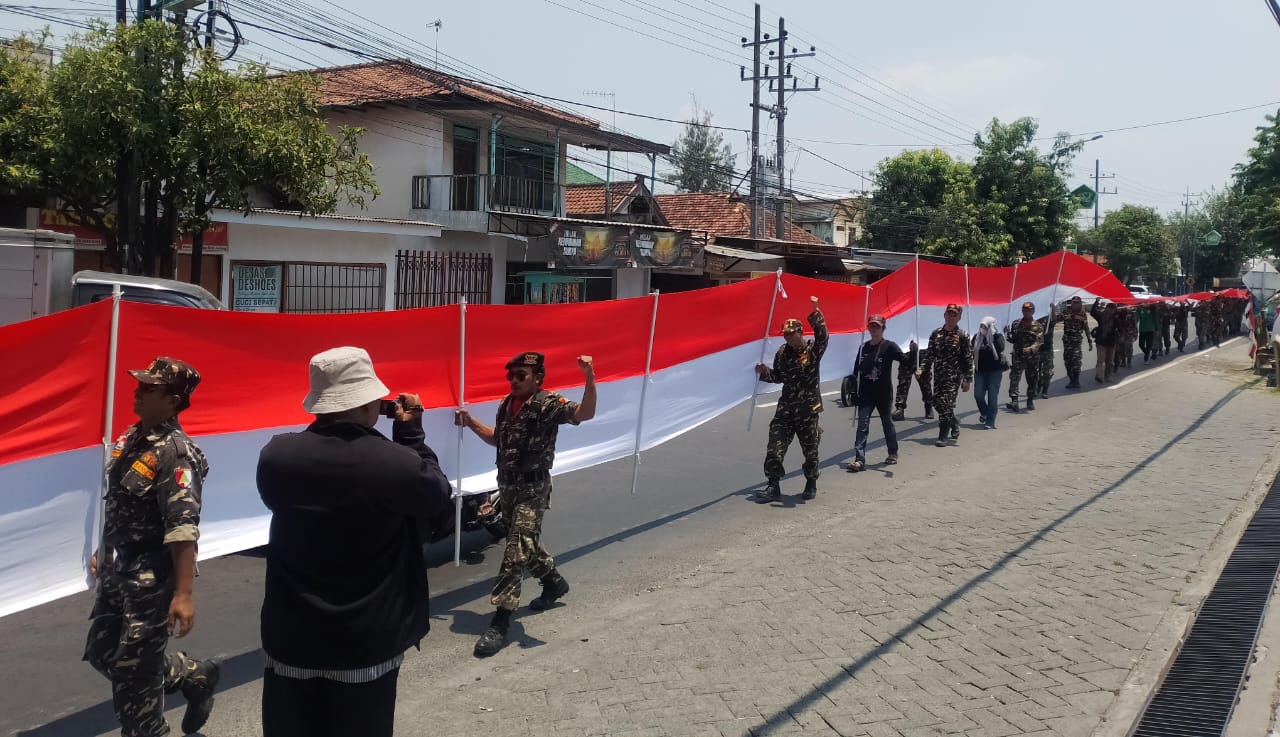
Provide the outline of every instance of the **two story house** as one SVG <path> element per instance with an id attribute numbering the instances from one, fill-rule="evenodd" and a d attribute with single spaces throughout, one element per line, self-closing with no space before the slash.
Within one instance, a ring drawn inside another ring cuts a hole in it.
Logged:
<path id="1" fill-rule="evenodd" d="M 225 211 L 217 215 L 229 228 L 223 295 L 234 308 L 237 283 L 261 285 L 264 268 L 281 279 L 280 312 L 403 308 L 453 303 L 464 297 L 471 303 L 525 302 L 527 281 L 548 282 L 550 256 L 545 238 L 564 217 L 569 147 L 657 156 L 668 152 L 668 146 L 602 129 L 598 122 L 508 91 L 399 60 L 311 70 L 319 79 L 322 108 L 330 127 L 353 126 L 366 129 L 359 146 L 371 159 L 382 194 L 361 210 L 347 209 L 333 216 L 313 218 L 267 209 L 247 216 Z M 571 278 L 584 286 L 574 297 L 607 298 L 643 295 L 649 290 L 648 269 L 584 270 Z"/>

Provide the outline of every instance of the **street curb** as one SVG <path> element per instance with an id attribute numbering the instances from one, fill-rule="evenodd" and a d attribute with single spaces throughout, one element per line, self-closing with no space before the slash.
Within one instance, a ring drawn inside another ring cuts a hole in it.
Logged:
<path id="1" fill-rule="evenodd" d="M 1231 554 L 1280 471 L 1280 442 L 1273 447 L 1256 475 L 1247 495 L 1229 515 L 1202 558 L 1200 573 L 1188 581 L 1188 586 L 1174 596 L 1171 606 L 1153 632 L 1144 650 L 1093 733 L 1093 737 L 1130 737 L 1138 725 L 1138 721 L 1163 681 L 1196 619 L 1196 615 L 1216 583 Z"/>

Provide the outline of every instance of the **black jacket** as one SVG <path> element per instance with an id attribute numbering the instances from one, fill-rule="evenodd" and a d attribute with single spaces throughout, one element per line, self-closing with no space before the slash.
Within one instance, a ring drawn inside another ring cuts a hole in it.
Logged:
<path id="1" fill-rule="evenodd" d="M 448 524 L 451 490 L 433 451 L 426 446 L 420 422 L 395 422 L 393 443 L 375 430 L 354 423 L 317 421 L 302 432 L 275 436 L 262 451 L 256 473 L 260 498 L 273 513 L 267 555 L 265 596 L 261 614 L 261 635 L 264 651 L 274 659 L 298 668 L 355 669 L 384 663 L 420 641 L 429 629 L 427 573 L 421 545 L 433 524 Z"/>
<path id="2" fill-rule="evenodd" d="M 977 372 L 987 372 L 1004 370 L 1000 363 L 1000 355 L 1005 351 L 1005 339 L 999 332 L 994 332 L 993 339 L 995 351 L 978 349 L 978 335 L 973 336 L 972 340 Z"/>

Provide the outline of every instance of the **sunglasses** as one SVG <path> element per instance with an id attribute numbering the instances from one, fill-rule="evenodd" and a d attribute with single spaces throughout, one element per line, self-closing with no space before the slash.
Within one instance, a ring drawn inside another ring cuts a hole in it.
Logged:
<path id="1" fill-rule="evenodd" d="M 506 373 L 506 377 L 508 381 L 514 380 L 523 381 L 527 380 L 531 376 L 530 372 L 524 371 L 518 371 L 508 370 Z"/>
<path id="2" fill-rule="evenodd" d="M 168 386 L 163 384 L 144 384 L 139 386 L 138 391 L 141 393 L 150 393 L 163 392 L 168 390 Z"/>

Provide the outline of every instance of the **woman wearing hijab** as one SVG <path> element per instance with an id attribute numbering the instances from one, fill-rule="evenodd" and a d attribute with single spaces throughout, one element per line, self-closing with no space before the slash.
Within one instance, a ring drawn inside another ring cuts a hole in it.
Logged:
<path id="1" fill-rule="evenodd" d="M 1005 345 L 1004 338 L 996 328 L 996 317 L 988 316 L 981 319 L 979 329 L 972 339 L 976 366 L 974 385 L 975 398 L 983 425 L 986 429 L 995 429 L 996 415 L 999 404 L 999 394 L 1003 372 L 1009 367 L 1003 356 Z"/>

